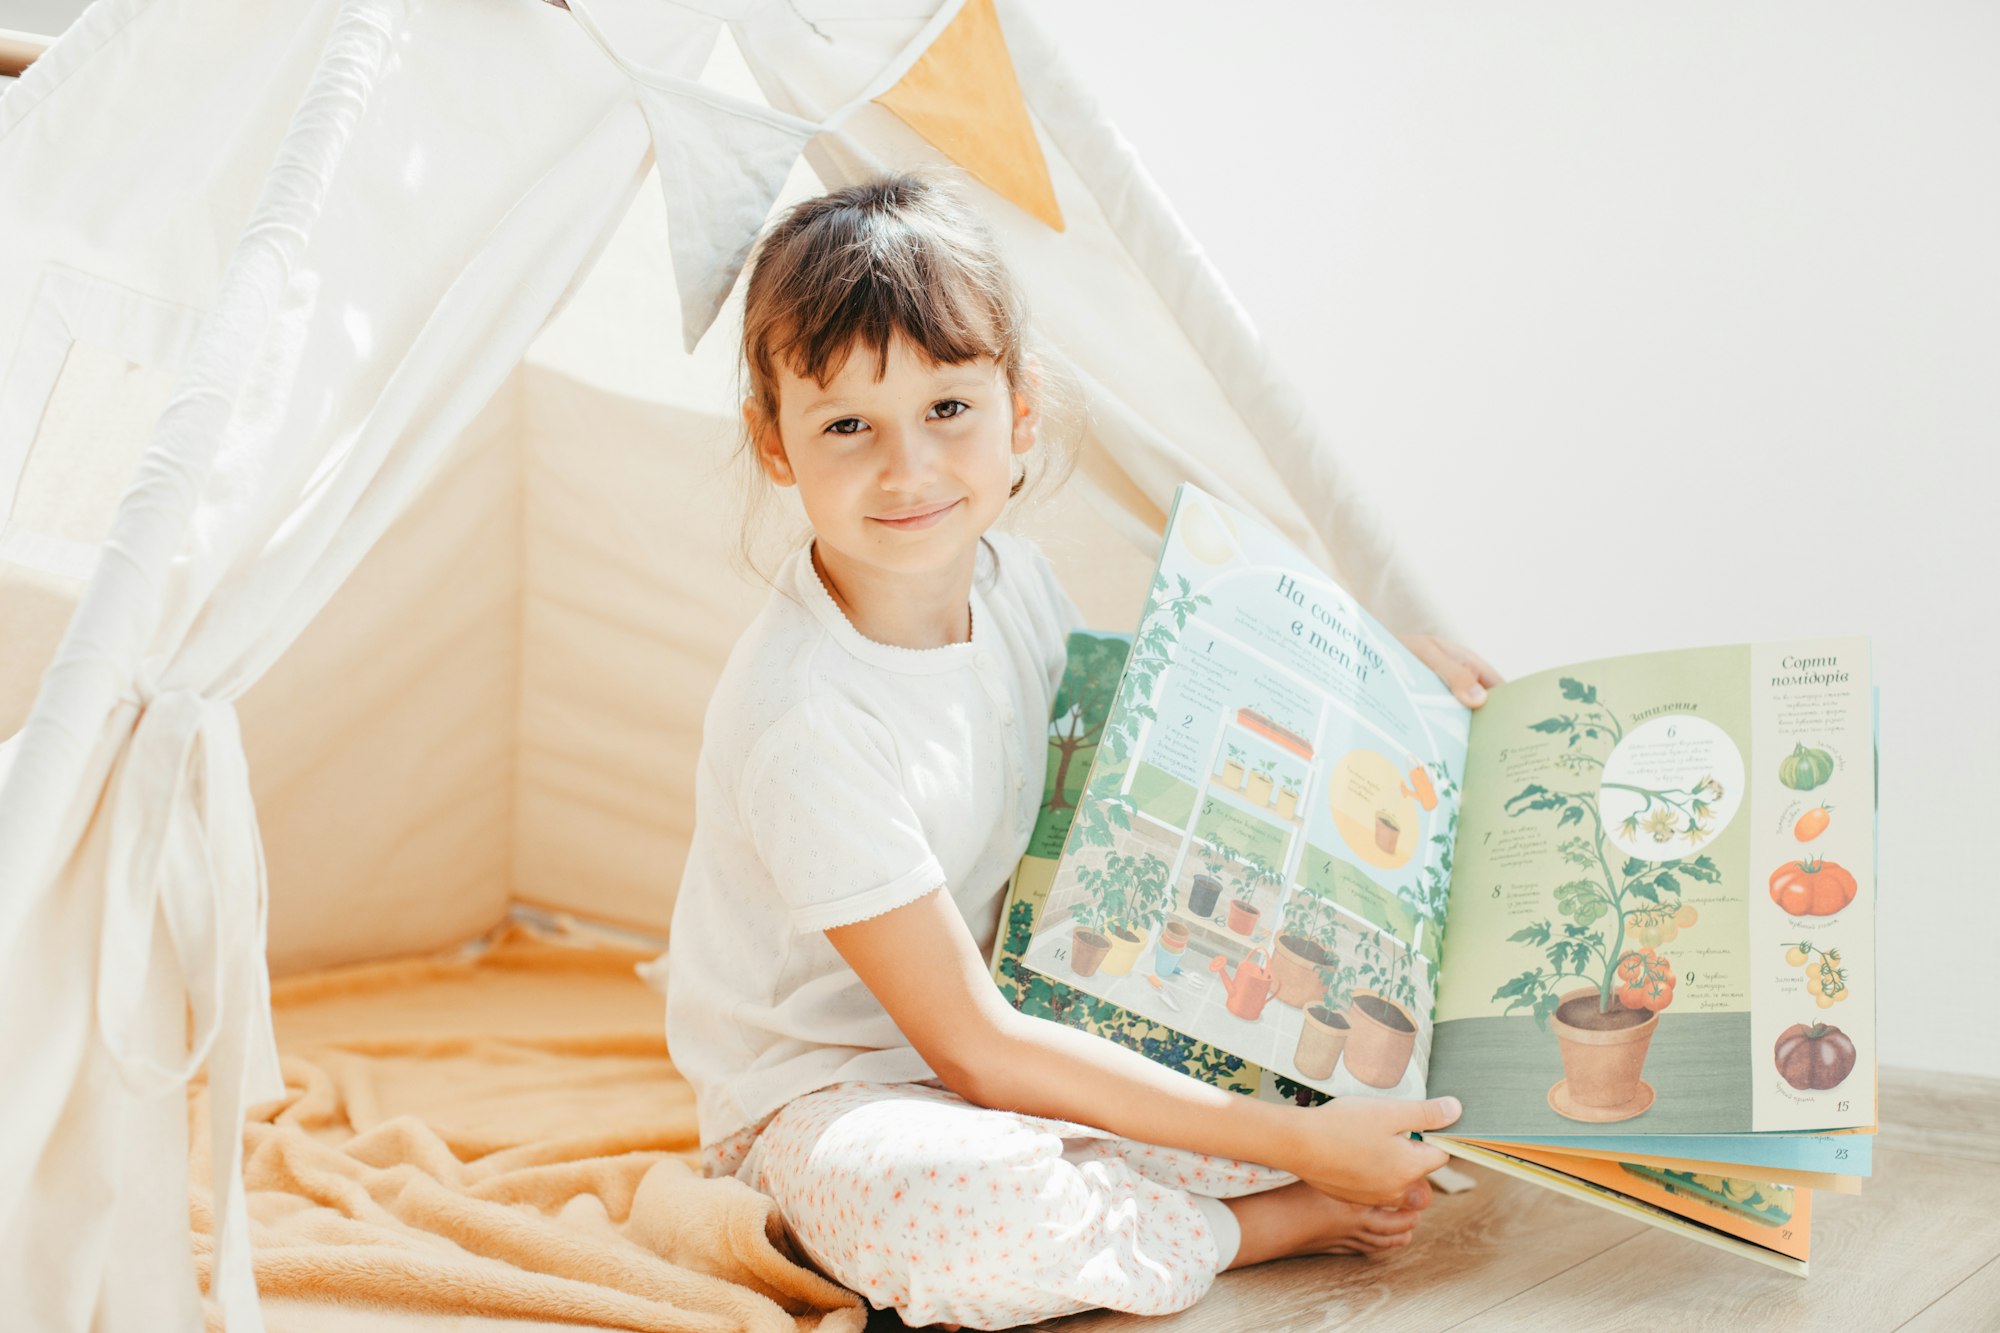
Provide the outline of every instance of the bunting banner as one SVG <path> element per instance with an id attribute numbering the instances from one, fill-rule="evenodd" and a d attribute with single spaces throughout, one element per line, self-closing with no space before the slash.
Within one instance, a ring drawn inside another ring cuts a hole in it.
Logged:
<path id="1" fill-rule="evenodd" d="M 1059 232 L 1065 228 L 1045 159 L 1035 133 L 992 0 L 968 0 L 956 16 L 894 86 L 874 99 L 979 181 Z"/>
<path id="2" fill-rule="evenodd" d="M 794 164 L 819 125 L 772 110 L 709 95 L 640 84 L 637 93 L 651 133 L 667 213 L 669 245 L 682 316 L 684 344 L 690 354 L 722 309 Z"/>

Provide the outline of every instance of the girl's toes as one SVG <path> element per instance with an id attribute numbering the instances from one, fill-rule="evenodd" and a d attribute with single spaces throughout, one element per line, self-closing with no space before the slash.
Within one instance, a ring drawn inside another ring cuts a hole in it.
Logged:
<path id="1" fill-rule="evenodd" d="M 1420 1220 L 1419 1212 L 1414 1209 L 1375 1209 L 1365 1224 L 1369 1231 L 1384 1234 L 1406 1233 L 1414 1229 Z"/>

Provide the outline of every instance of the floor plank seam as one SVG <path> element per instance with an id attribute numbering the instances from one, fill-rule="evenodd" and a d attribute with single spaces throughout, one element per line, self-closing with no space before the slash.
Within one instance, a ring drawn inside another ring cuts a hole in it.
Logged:
<path id="1" fill-rule="evenodd" d="M 2000 1256 L 1996 1256 L 1969 1273 L 1959 1283 L 1954 1284 L 1897 1326 L 1898 1329 L 1905 1328 L 1919 1319 L 1930 1309 L 1946 1299 L 1954 1292 L 2000 1262 Z"/>
<path id="2" fill-rule="evenodd" d="M 1549 1274 L 1537 1282 L 1510 1294 L 1452 1324 L 1444 1326 L 1440 1333 L 1446 1333 L 1464 1326 L 1469 1322 L 1523 1297 L 1574 1268 L 1608 1254 L 1625 1245 L 1641 1239 L 1649 1229 L 1642 1230 L 1600 1250 L 1578 1258 L 1563 1268 Z"/>

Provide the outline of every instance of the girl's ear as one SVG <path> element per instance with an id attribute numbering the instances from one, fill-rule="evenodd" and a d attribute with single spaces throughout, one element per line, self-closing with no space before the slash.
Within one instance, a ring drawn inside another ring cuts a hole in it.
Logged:
<path id="1" fill-rule="evenodd" d="M 1021 454 L 1029 452 L 1034 446 L 1041 419 L 1041 375 L 1039 362 L 1031 357 L 1024 357 L 1022 365 L 1022 386 L 1012 394 L 1014 414 L 1012 433 L 1012 453 Z"/>
<path id="2" fill-rule="evenodd" d="M 743 401 L 742 412 L 746 431 L 759 468 L 774 485 L 787 487 L 795 484 L 795 476 L 790 467 L 776 423 L 767 416 L 754 398 Z"/>

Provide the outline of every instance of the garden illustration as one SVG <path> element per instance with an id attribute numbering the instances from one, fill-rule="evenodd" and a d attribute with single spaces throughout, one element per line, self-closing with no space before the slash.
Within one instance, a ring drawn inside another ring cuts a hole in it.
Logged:
<path id="1" fill-rule="evenodd" d="M 1213 595 L 1162 563 L 1129 650 L 1123 641 L 1076 642 L 1050 730 L 1048 803 L 1069 816 L 1061 853 L 1024 946 L 998 970 L 1031 1009 L 1049 1007 L 1130 1026 L 1172 1063 L 1201 1065 L 1199 1076 L 1271 1074 L 1284 1091 L 1422 1093 L 1459 790 L 1447 760 L 1420 760 L 1402 735 L 1368 735 L 1362 746 L 1336 703 L 1239 647 L 1233 657 Z M 1055 856 L 1039 831 L 1030 856 Z M 1226 1055 L 1244 1067 L 1223 1071 L 1215 1062 Z M 1203 653 L 1179 652 L 1196 635 Z"/>

